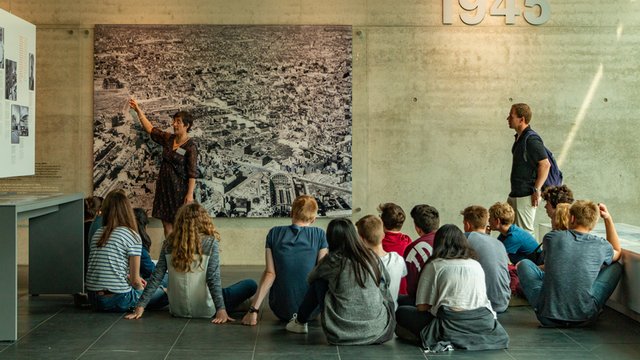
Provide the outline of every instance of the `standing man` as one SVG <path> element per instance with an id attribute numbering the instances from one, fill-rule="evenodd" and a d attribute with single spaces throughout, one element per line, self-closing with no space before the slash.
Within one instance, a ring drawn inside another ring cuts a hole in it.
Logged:
<path id="1" fill-rule="evenodd" d="M 535 212 L 541 198 L 542 187 L 548 175 L 551 165 L 547 156 L 542 139 L 538 136 L 530 136 L 526 134 L 533 131 L 529 125 L 532 115 L 530 107 L 522 102 L 512 105 L 507 121 L 510 128 L 516 131 L 514 143 L 511 150 L 513 157 L 511 174 L 510 178 L 511 190 L 507 201 L 515 211 L 515 224 L 533 235 Z"/>

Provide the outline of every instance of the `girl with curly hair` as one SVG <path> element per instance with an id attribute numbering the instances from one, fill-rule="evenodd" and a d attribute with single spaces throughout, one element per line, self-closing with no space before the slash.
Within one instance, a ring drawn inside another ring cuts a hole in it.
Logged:
<path id="1" fill-rule="evenodd" d="M 234 320 L 228 315 L 227 310 L 233 311 L 236 307 L 255 293 L 257 285 L 253 280 L 247 279 L 222 289 L 220 277 L 219 246 L 220 236 L 206 210 L 196 202 L 182 206 L 178 211 L 172 232 L 163 244 L 156 268 L 132 314 L 127 314 L 126 319 L 139 319 L 153 294 L 162 281 L 165 271 L 169 271 L 168 291 L 170 312 L 175 316 L 186 317 L 213 318 L 212 323 L 223 323 Z"/>

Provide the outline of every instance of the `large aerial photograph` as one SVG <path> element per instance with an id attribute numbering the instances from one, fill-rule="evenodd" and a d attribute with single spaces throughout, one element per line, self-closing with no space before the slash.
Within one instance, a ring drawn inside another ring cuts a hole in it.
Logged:
<path id="1" fill-rule="evenodd" d="M 194 116 L 194 124 L 189 134 L 198 146 L 198 176 L 196 180 L 195 199 L 206 207 L 213 217 L 272 217 L 289 216 L 292 201 L 299 195 L 308 194 L 317 198 L 320 216 L 337 216 L 350 214 L 352 205 L 352 39 L 350 26 L 249 26 L 187 25 L 97 25 L 95 29 L 94 52 L 94 195 L 103 196 L 112 189 L 121 188 L 129 193 L 134 206 L 151 209 L 162 150 L 142 128 L 135 112 L 129 108 L 129 99 L 134 98 L 153 125 L 171 133 L 172 116 L 178 111 L 188 111 Z"/>

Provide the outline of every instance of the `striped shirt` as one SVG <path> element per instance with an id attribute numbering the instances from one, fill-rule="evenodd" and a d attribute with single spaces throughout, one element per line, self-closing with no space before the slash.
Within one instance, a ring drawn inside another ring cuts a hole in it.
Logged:
<path id="1" fill-rule="evenodd" d="M 98 247 L 97 244 L 104 230 L 103 226 L 94 235 L 91 241 L 87 276 L 86 279 L 86 288 L 91 291 L 95 291 L 108 290 L 114 293 L 125 293 L 131 291 L 131 286 L 128 281 L 129 269 L 129 257 L 136 256 L 141 256 L 141 250 L 142 246 L 140 236 L 134 231 L 126 227 L 118 227 L 113 230 L 106 244 L 102 247 Z"/>

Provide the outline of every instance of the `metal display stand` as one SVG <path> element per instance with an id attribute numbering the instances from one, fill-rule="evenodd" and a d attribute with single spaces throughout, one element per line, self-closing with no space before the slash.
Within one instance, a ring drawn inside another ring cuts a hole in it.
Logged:
<path id="1" fill-rule="evenodd" d="M 83 197 L 81 193 L 71 194 L 37 195 L 10 195 L 0 194 L 0 283 L 3 287 L 0 296 L 0 341 L 17 341 L 17 289 L 18 222 L 27 218 L 29 222 L 29 294 L 71 294 L 83 291 L 84 284 Z"/>

